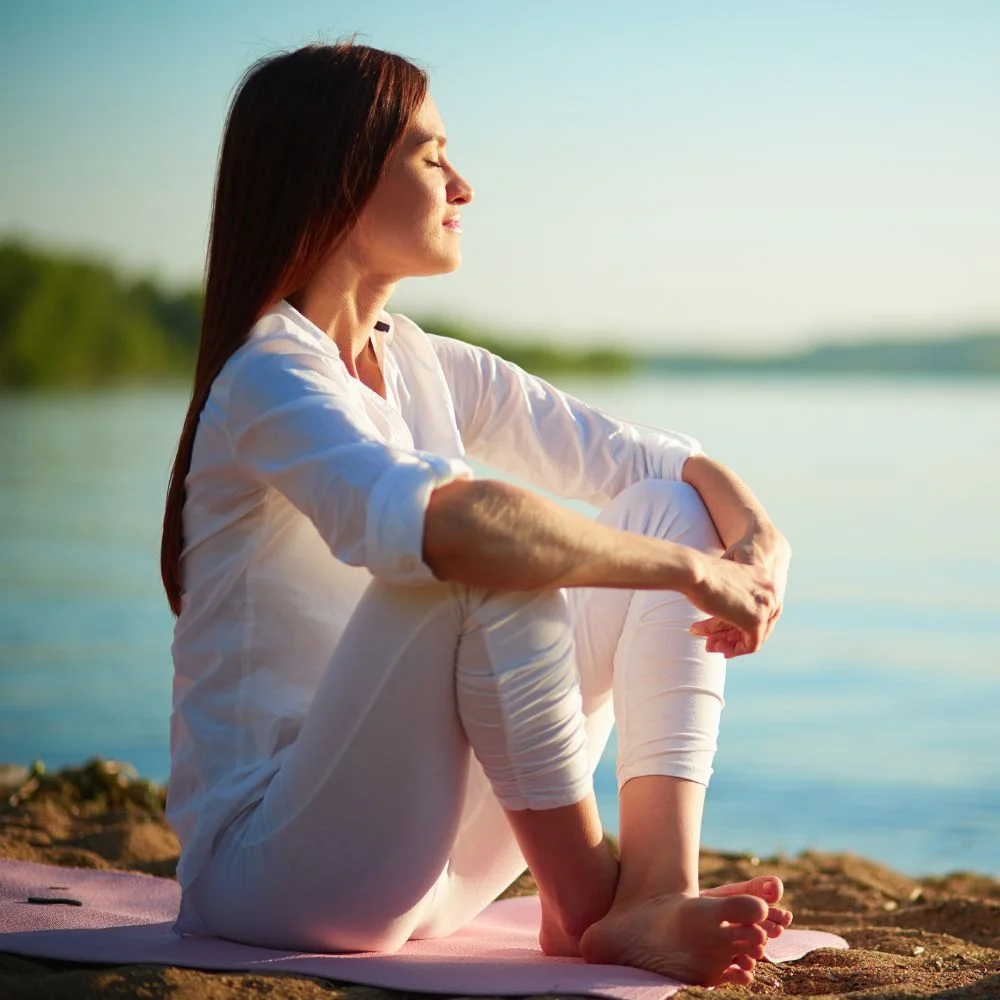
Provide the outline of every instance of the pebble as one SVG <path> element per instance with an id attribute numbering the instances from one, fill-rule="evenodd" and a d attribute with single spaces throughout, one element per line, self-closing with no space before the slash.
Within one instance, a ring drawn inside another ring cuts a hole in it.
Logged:
<path id="1" fill-rule="evenodd" d="M 22 765 L 11 763 L 0 763 L 0 796 L 11 793 L 25 782 L 30 775 L 29 769 Z"/>

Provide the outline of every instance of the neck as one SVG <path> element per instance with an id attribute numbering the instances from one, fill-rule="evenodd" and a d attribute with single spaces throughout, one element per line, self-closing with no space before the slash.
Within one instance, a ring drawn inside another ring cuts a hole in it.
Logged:
<path id="1" fill-rule="evenodd" d="M 358 364 L 364 361 L 372 332 L 395 287 L 395 280 L 361 274 L 349 265 L 332 260 L 296 295 L 289 298 L 295 308 L 330 337 L 336 345 L 345 365 L 353 376 L 359 377 Z"/>

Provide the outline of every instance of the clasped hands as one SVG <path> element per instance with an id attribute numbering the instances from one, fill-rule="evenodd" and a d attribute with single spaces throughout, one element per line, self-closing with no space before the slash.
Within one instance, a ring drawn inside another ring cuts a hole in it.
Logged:
<path id="1" fill-rule="evenodd" d="M 721 652 L 727 659 L 756 652 L 770 635 L 782 612 L 791 552 L 789 544 L 783 535 L 772 526 L 756 527 L 726 549 L 720 558 L 758 571 L 758 584 L 753 590 L 756 607 L 744 624 L 738 625 L 718 615 L 693 623 L 689 631 L 705 638 L 707 652 Z"/>

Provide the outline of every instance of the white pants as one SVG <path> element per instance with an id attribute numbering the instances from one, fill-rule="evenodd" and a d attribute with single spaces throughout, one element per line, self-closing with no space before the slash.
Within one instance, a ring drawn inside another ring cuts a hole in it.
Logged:
<path id="1" fill-rule="evenodd" d="M 636 775 L 672 775 L 708 784 L 723 701 L 725 660 L 687 630 L 702 615 L 676 592 L 585 588 L 528 593 L 498 593 L 452 584 L 403 587 L 374 582 L 364 594 L 334 655 L 291 753 L 258 805 L 227 828 L 206 867 L 188 889 L 199 915 L 216 934 L 248 943 L 307 951 L 392 951 L 412 937 L 445 936 L 470 921 L 526 867 L 503 810 L 562 806 L 584 799 L 614 722 L 619 728 L 618 786 Z M 721 551 L 717 534 L 697 492 L 684 484 L 648 480 L 625 491 L 598 518 L 603 523 L 710 551 Z"/>

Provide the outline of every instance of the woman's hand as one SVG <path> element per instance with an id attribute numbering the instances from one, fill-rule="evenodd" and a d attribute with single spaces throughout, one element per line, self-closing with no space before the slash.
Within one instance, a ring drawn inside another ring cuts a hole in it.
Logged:
<path id="1" fill-rule="evenodd" d="M 757 651 L 771 633 L 782 611 L 791 552 L 788 542 L 780 532 L 770 527 L 754 530 L 729 547 L 722 556 L 722 560 L 760 571 L 773 583 L 774 601 L 758 641 L 754 644 L 748 641 L 746 634 L 722 614 L 716 613 L 709 619 L 694 624 L 691 629 L 694 634 L 704 636 L 707 640 L 706 648 L 710 652 L 720 652 L 728 658 Z M 708 610 L 692 601 L 703 610 Z"/>
<path id="2" fill-rule="evenodd" d="M 690 629 L 694 634 L 708 636 L 708 651 L 721 651 L 728 657 L 753 652 L 760 648 L 777 607 L 777 597 L 774 583 L 766 571 L 758 566 L 742 565 L 735 561 L 704 556 L 703 570 L 696 583 L 684 593 L 696 607 L 713 616 L 705 621 L 695 623 Z M 718 637 L 723 635 L 732 647 L 731 651 L 725 648 L 713 649 Z M 706 630 L 710 624 L 714 626 L 710 632 Z"/>

